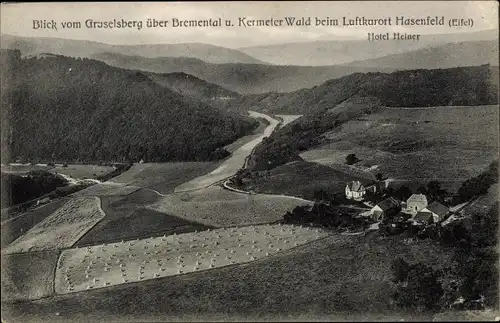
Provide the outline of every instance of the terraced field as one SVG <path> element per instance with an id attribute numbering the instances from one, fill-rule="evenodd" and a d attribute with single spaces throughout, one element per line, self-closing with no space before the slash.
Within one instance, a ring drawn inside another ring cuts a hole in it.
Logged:
<path id="1" fill-rule="evenodd" d="M 1 251 L 5 254 L 32 251 L 56 250 L 70 247 L 91 228 L 105 216 L 100 206 L 100 200 L 96 197 L 81 197 L 77 198 L 73 198 L 52 214 L 37 224 L 26 233 L 14 241 Z"/>

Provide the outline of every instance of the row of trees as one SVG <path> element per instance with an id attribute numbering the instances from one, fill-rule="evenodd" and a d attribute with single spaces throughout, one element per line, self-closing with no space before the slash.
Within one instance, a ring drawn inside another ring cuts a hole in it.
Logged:
<path id="1" fill-rule="evenodd" d="M 455 204 L 462 203 L 468 201 L 472 198 L 481 195 L 486 194 L 491 185 L 492 185 L 498 181 L 498 166 L 499 168 L 498 161 L 494 161 L 489 165 L 488 169 L 484 172 L 475 177 L 469 179 L 463 182 L 453 200 Z"/>
<path id="2" fill-rule="evenodd" d="M 347 209 L 343 209 L 333 205 L 318 202 L 311 206 L 298 206 L 291 211 L 286 213 L 283 218 L 283 222 L 290 224 L 299 224 L 319 226 L 332 229 L 348 229 L 352 230 L 368 228 L 371 222 L 367 219 L 358 218 L 353 216 L 353 212 Z"/>

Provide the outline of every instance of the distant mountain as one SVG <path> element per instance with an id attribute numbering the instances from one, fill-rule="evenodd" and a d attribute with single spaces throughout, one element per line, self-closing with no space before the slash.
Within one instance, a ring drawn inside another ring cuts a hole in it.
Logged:
<path id="1" fill-rule="evenodd" d="M 498 104 L 498 66 L 492 66 L 484 65 L 482 66 L 427 70 L 423 69 L 399 71 L 392 73 L 357 73 L 328 81 L 318 86 L 289 93 L 270 93 L 244 96 L 239 99 L 229 102 L 226 109 L 234 111 L 244 111 L 250 108 L 271 113 L 294 114 L 309 114 L 332 109 L 344 101 L 356 96 L 377 98 L 382 106 L 399 107 L 415 107 L 461 105 L 475 105 Z"/>
<path id="2" fill-rule="evenodd" d="M 89 58 L 94 54 L 106 52 L 128 55 L 136 55 L 146 57 L 181 57 L 196 58 L 208 62 L 217 64 L 222 63 L 266 64 L 270 64 L 254 58 L 237 50 L 207 44 L 197 43 L 165 44 L 129 45 L 113 45 L 91 41 L 44 37 L 23 37 L 1 34 L 1 48 L 6 49 L 17 49 L 21 51 L 23 56 L 36 55 L 42 53 L 51 53 L 74 57 L 85 57 Z"/>
<path id="3" fill-rule="evenodd" d="M 243 94 L 250 94 L 272 92 L 289 92 L 318 85 L 328 80 L 359 72 L 370 72 L 379 71 L 390 72 L 396 70 L 391 68 L 361 68 L 346 66 L 319 66 L 315 67 L 297 66 L 284 66 L 253 64 L 212 64 L 193 58 L 167 57 L 148 58 L 137 56 L 130 56 L 113 53 L 102 53 L 91 56 L 95 59 L 100 60 L 110 65 L 122 68 L 161 73 L 183 72 L 195 76 L 208 82 L 216 84 L 230 90 Z"/>
<path id="4" fill-rule="evenodd" d="M 222 87 L 205 81 L 192 75 L 181 72 L 177 73 L 170 73 L 166 74 L 152 73 L 147 73 L 148 77 L 155 82 L 173 91 L 182 95 L 195 98 L 211 104 L 214 102 L 222 102 L 240 97 L 241 95 L 236 92 L 228 90 Z"/>
<path id="5" fill-rule="evenodd" d="M 253 129 L 258 123 L 230 114 L 224 113 L 200 101 L 176 93 L 154 82 L 143 73 L 111 67 L 99 61 L 87 59 L 77 59 L 60 56 L 47 56 L 22 59 L 19 51 L 1 50 L 0 55 L 1 79 L 2 162 L 19 159 L 26 161 L 49 160 L 84 161 L 140 161 L 190 161 L 215 159 L 221 156 L 221 148 Z"/>
<path id="6" fill-rule="evenodd" d="M 401 69 L 415 69 L 424 68 L 428 69 L 447 68 L 462 66 L 470 66 L 486 64 L 498 65 L 499 50 L 498 45 L 498 41 L 467 41 L 469 42 L 450 43 L 436 47 L 421 49 L 401 54 L 396 54 L 378 58 L 361 61 L 354 61 L 343 66 L 362 67 L 381 67 L 379 68 L 389 67 Z"/>
<path id="7" fill-rule="evenodd" d="M 485 40 L 498 42 L 498 30 L 488 30 L 470 33 L 439 34 L 431 35 L 421 35 L 419 41 L 408 40 L 402 41 L 379 41 L 371 42 L 366 39 L 354 40 L 323 40 L 308 42 L 289 43 L 273 45 L 245 47 L 239 48 L 240 51 L 258 59 L 275 64 L 280 65 L 312 66 L 333 65 L 344 64 L 350 62 L 377 58 L 389 55 L 403 53 L 424 48 L 440 46 L 446 43 L 459 42 L 478 41 Z M 390 32 L 390 37 L 392 37 L 392 32 Z"/>

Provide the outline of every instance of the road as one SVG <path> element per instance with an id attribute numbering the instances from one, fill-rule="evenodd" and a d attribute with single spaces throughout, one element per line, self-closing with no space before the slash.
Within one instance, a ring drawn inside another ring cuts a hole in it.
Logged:
<path id="1" fill-rule="evenodd" d="M 269 121 L 270 124 L 265 129 L 261 135 L 253 140 L 247 143 L 235 151 L 229 159 L 224 162 L 216 169 L 210 173 L 196 178 L 175 188 L 174 192 L 176 193 L 196 190 L 208 187 L 221 182 L 235 175 L 239 169 L 241 169 L 245 164 L 246 157 L 251 154 L 253 150 L 264 138 L 269 136 L 275 129 L 278 125 L 279 121 L 265 114 L 252 111 L 249 112 L 250 117 L 257 118 L 263 118 Z"/>
<path id="2" fill-rule="evenodd" d="M 314 204 L 314 201 L 309 200 L 298 197 L 281 194 L 273 194 L 255 193 L 250 193 L 246 191 L 240 190 L 232 187 L 228 184 L 228 180 L 225 180 L 223 184 L 223 188 L 237 193 L 252 195 L 257 195 L 271 197 L 275 197 L 291 199 L 300 202 L 304 202 L 310 204 Z"/>

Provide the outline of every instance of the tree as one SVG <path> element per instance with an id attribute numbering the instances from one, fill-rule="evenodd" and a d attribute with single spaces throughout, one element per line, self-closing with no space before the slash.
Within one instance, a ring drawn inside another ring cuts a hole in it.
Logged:
<path id="1" fill-rule="evenodd" d="M 439 273 L 423 263 L 416 263 L 418 264 L 411 265 L 407 273 L 406 279 L 402 283 L 398 283 L 398 287 L 394 294 L 394 300 L 399 307 L 420 311 L 424 311 L 435 310 L 439 308 L 441 298 L 444 293 L 441 283 L 438 281 Z"/>
<path id="2" fill-rule="evenodd" d="M 238 186 L 236 187 L 241 187 L 243 185 L 243 181 L 242 180 L 241 175 L 236 175 L 233 179 L 233 185 Z"/>
<path id="3" fill-rule="evenodd" d="M 498 269 L 498 250 L 497 252 L 499 219 L 498 216 L 498 202 L 491 206 L 488 212 L 480 211 L 473 213 L 470 217 L 470 221 L 464 221 L 455 227 L 452 234 L 448 234 L 447 241 L 459 240 L 459 247 L 455 248 L 455 252 L 452 260 L 456 269 L 456 273 L 460 294 L 467 301 L 484 300 L 479 303 L 469 303 L 469 305 L 485 305 L 489 307 L 498 306 L 498 280 L 499 276 Z M 460 229 L 461 234 L 458 233 L 456 229 Z"/>
<path id="4" fill-rule="evenodd" d="M 383 174 L 381 173 L 377 173 L 375 176 L 376 180 L 380 182 L 380 180 L 381 182 L 383 178 Z"/>
<path id="5" fill-rule="evenodd" d="M 425 195 L 429 194 L 428 193 L 428 191 L 426 187 L 422 186 L 417 189 L 417 193 Z"/>
<path id="6" fill-rule="evenodd" d="M 346 158 L 346 164 L 351 165 L 352 165 L 359 161 L 359 159 L 355 156 L 357 155 L 350 153 L 352 154 L 347 155 Z"/>
<path id="7" fill-rule="evenodd" d="M 441 203 L 444 199 L 444 196 L 446 192 L 445 190 L 441 189 L 441 186 L 439 182 L 434 180 L 435 181 L 430 181 L 427 185 L 427 191 L 429 196 L 431 200 L 436 201 L 441 201 Z"/>
<path id="8" fill-rule="evenodd" d="M 329 195 L 327 191 L 323 188 L 315 188 L 313 194 L 314 200 L 320 201 L 324 201 L 329 199 Z"/>
<path id="9" fill-rule="evenodd" d="M 396 283 L 402 282 L 406 281 L 407 275 L 409 270 L 411 266 L 403 259 L 402 258 L 398 258 L 392 262 L 391 268 L 393 271 L 394 276 L 393 281 Z"/>
<path id="10" fill-rule="evenodd" d="M 400 200 L 407 200 L 412 194 L 412 192 L 410 188 L 406 186 L 403 185 L 395 191 L 394 190 L 393 196 Z"/>

